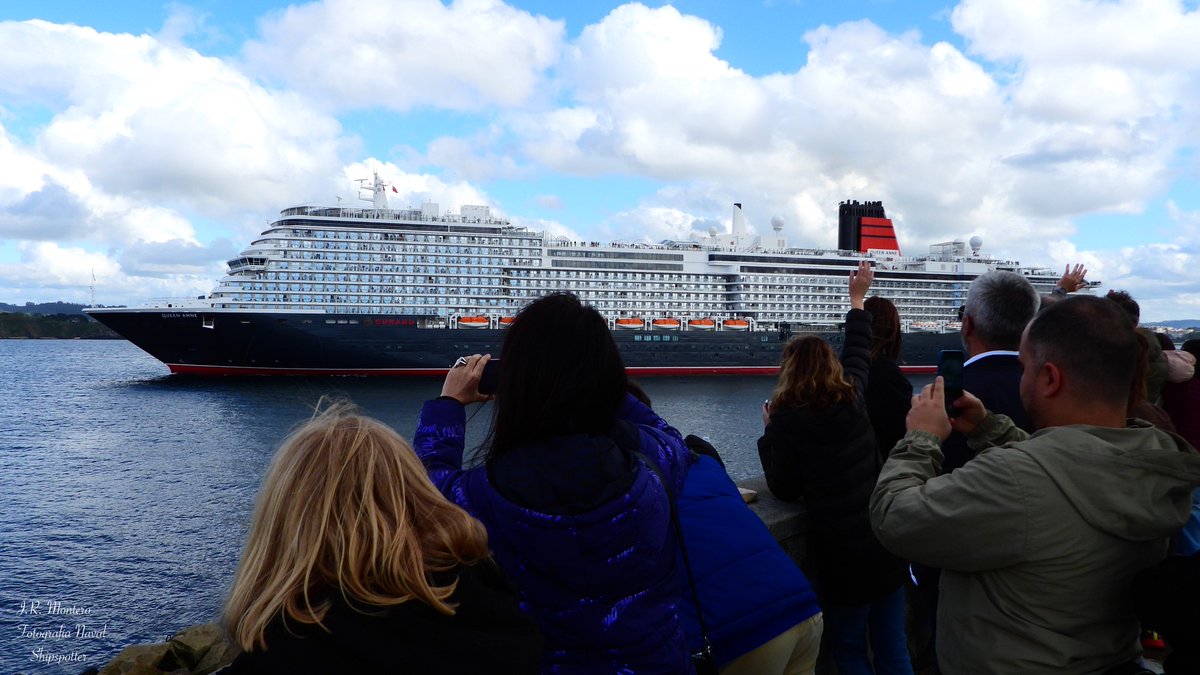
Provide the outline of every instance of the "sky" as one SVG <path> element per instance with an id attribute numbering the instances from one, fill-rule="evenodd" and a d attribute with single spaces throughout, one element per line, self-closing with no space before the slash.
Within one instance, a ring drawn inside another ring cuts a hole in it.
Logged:
<path id="1" fill-rule="evenodd" d="M 730 225 L 733 202 L 742 202 L 749 228 L 766 235 L 778 216 L 791 246 L 831 248 L 837 244 L 837 203 L 849 199 L 883 201 L 905 254 L 927 254 L 930 244 L 979 236 L 992 257 L 1058 269 L 1081 262 L 1102 289 L 1126 289 L 1141 303 L 1143 321 L 1200 318 L 1200 0 L 963 0 L 957 3 L 922 0 L 683 0 L 670 4 L 532 0 L 321 0 L 290 5 L 266 0 L 195 0 L 191 2 L 4 0 L 0 5 L 0 302 L 79 302 L 112 305 L 209 293 L 232 258 L 289 205 L 357 203 L 357 180 L 377 172 L 394 186 L 391 206 L 484 204 L 523 226 L 584 240 L 654 241 L 691 238 Z"/>

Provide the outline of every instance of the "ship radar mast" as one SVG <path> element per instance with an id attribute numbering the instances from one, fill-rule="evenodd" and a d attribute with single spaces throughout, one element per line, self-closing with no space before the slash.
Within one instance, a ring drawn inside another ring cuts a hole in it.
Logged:
<path id="1" fill-rule="evenodd" d="M 387 201 L 386 188 L 391 184 L 382 180 L 376 170 L 373 174 L 373 179 L 358 179 L 360 193 L 359 197 L 361 200 L 371 202 L 374 208 L 384 210 L 389 209 Z M 362 191 L 370 189 L 372 193 L 370 197 L 363 196 Z M 372 180 L 372 184 L 369 188 L 366 184 L 368 180 Z"/>

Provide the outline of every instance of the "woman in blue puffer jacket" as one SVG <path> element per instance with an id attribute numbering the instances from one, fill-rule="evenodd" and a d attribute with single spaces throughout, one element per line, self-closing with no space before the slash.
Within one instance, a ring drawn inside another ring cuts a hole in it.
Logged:
<path id="1" fill-rule="evenodd" d="M 678 591 L 684 580 L 676 566 L 676 539 L 671 525 L 669 494 L 679 494 L 692 459 L 678 432 L 627 393 L 624 366 L 603 317 L 570 294 L 551 294 L 532 303 L 519 313 L 505 336 L 494 401 L 494 417 L 482 464 L 464 469 L 465 405 L 492 399 L 477 387 L 489 355 L 473 355 L 449 371 L 440 397 L 424 404 L 413 444 L 441 492 L 485 524 L 494 558 L 517 588 L 521 608 L 532 617 L 544 636 L 542 673 L 693 673 L 693 669 L 677 617 Z M 643 464 L 638 453 L 656 464 L 657 473 Z"/>

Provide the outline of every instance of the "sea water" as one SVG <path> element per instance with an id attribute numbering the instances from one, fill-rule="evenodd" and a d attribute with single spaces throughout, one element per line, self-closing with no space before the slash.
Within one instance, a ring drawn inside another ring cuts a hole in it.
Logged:
<path id="1" fill-rule="evenodd" d="M 215 620 L 238 560 L 257 487 L 275 448 L 291 429 L 308 418 L 322 396 L 348 398 L 410 439 L 423 401 L 440 394 L 440 378 L 187 378 L 170 375 L 164 366 L 126 341 L 0 340 L 0 673 L 78 673 L 90 667 L 101 667 L 126 645 L 162 641 L 182 628 Z M 705 437 L 718 448 L 735 480 L 761 473 L 754 442 L 762 431 L 761 406 L 776 381 L 771 377 L 646 378 L 642 383 L 658 412 L 681 431 Z M 468 446 L 483 439 L 491 411 L 486 403 L 469 406 Z"/>
<path id="2" fill-rule="evenodd" d="M 309 378 L 196 379 L 173 376 L 160 363 L 124 341 L 1 340 L 0 345 L 0 593 L 0 673 L 78 673 L 89 667 L 101 667 L 125 645 L 161 641 L 184 627 L 215 620 L 237 561 L 257 487 L 274 449 L 293 427 L 307 419 L 322 396 L 346 397 L 411 438 L 421 403 L 440 394 L 441 379 Z M 774 378 L 649 379 L 642 383 L 661 414 L 685 432 L 707 437 L 726 457 L 730 469 L 739 478 L 760 472 L 753 442 L 761 432 L 761 402 L 770 392 Z M 491 410 L 486 404 L 470 406 L 469 441 L 483 439 Z"/>

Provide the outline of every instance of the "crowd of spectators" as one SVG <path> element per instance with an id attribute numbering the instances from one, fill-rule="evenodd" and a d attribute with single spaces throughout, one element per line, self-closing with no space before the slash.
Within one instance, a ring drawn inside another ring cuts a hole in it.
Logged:
<path id="1" fill-rule="evenodd" d="M 439 397 L 425 403 L 411 445 L 395 431 L 342 403 L 326 406 L 281 444 L 262 483 L 244 551 L 222 618 L 241 653 L 225 673 L 701 673 L 794 675 L 818 672 L 912 674 L 914 658 L 927 673 L 1143 673 L 1142 644 L 1148 633 L 1166 639 L 1166 673 L 1200 673 L 1200 556 L 1200 382 L 1196 377 L 1197 340 L 1176 348 L 1138 325 L 1138 304 L 1126 293 L 1072 294 L 1086 284 L 1083 266 L 1067 267 L 1055 293 L 1041 298 L 1023 276 L 991 271 L 972 282 L 962 311 L 963 395 L 947 402 L 942 377 L 915 393 L 900 369 L 900 317 L 890 300 L 868 294 L 875 274 L 865 261 L 850 275 L 842 352 L 818 336 L 797 336 L 784 347 L 777 384 L 761 411 L 764 431 L 756 444 L 767 484 L 775 498 L 805 502 L 810 560 L 804 571 L 780 548 L 725 471 L 718 451 L 698 436 L 686 437 L 655 413 L 643 389 L 629 380 L 604 318 L 569 293 L 550 294 L 529 304 L 507 329 L 498 365 L 488 354 L 463 355 L 449 370 Z M 467 457 L 466 407 L 489 401 L 493 420 L 478 457 Z M 480 384 L 495 367 L 495 389 Z"/>

